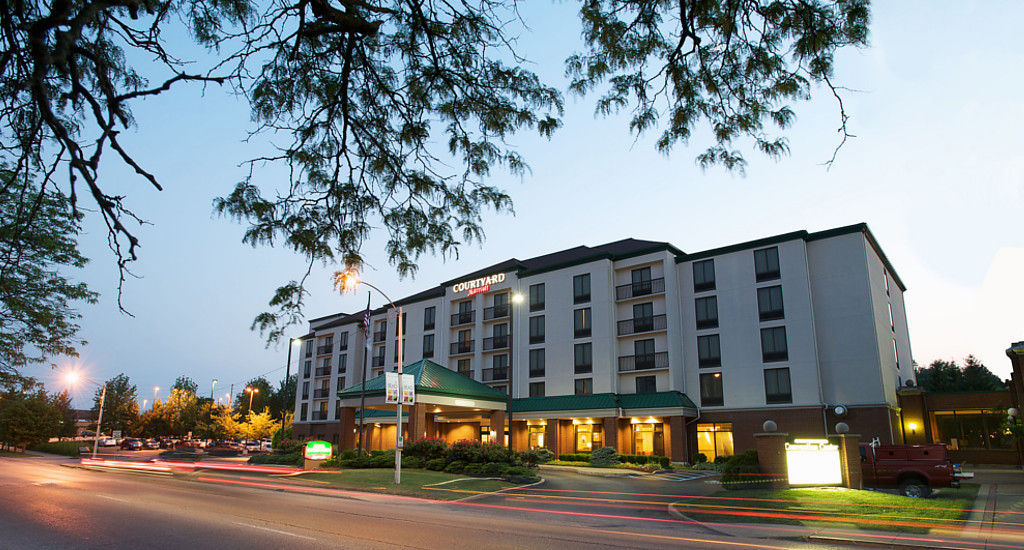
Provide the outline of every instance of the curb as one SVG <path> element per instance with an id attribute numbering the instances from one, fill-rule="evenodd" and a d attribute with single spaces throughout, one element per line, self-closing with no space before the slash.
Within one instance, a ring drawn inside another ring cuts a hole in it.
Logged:
<path id="1" fill-rule="evenodd" d="M 923 547 L 920 544 L 908 543 L 896 541 L 878 541 L 866 540 L 853 537 L 847 537 L 832 535 L 808 535 L 788 539 L 804 542 L 838 544 L 875 548 L 904 549 L 919 549 Z M 930 544 L 926 547 L 933 550 L 962 550 L 963 546 L 956 546 L 936 545 Z"/>
<path id="2" fill-rule="evenodd" d="M 575 473 L 581 475 L 600 477 L 641 477 L 651 475 L 651 473 L 632 470 L 610 468 L 601 470 L 607 470 L 607 472 L 601 471 L 596 471 L 586 468 L 574 466 L 552 466 L 540 465 L 538 469 L 547 469 L 551 471 L 562 471 Z M 600 470 L 595 468 L 594 470 Z"/>

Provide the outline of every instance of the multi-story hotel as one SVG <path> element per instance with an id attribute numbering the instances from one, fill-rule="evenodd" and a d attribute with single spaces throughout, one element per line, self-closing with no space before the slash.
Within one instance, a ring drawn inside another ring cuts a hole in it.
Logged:
<path id="1" fill-rule="evenodd" d="M 782 432 L 804 437 L 833 434 L 839 421 L 866 440 L 901 441 L 896 390 L 914 377 L 903 297 L 905 288 L 865 223 L 813 233 L 800 231 L 690 254 L 668 243 L 628 239 L 593 247 L 582 246 L 524 260 L 510 259 L 402 299 L 405 371 L 416 375 L 418 399 L 403 427 L 407 438 L 431 437 L 497 440 L 502 432 L 516 449 L 545 447 L 558 453 L 583 452 L 608 444 L 627 454 L 659 454 L 687 462 L 698 451 L 710 458 L 752 448 L 765 420 L 774 420 Z M 397 316 L 383 308 L 372 311 L 369 347 L 361 330 L 363 311 L 313 319 L 301 350 L 295 418 L 296 435 L 331 440 L 347 448 L 354 444 L 359 425 L 369 448 L 392 448 L 395 441 L 395 407 L 383 405 L 383 372 L 397 367 Z M 361 369 L 365 362 L 367 383 L 361 391 Z"/>

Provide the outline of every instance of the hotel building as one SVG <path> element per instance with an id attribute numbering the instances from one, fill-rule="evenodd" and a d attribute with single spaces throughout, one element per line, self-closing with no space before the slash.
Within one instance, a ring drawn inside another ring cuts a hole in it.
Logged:
<path id="1" fill-rule="evenodd" d="M 627 239 L 594 247 L 581 246 L 525 260 L 510 259 L 396 301 L 403 308 L 404 370 L 416 376 L 417 401 L 403 425 L 407 440 L 422 437 L 497 440 L 502 432 L 515 449 L 545 447 L 557 453 L 584 452 L 608 444 L 625 454 L 657 454 L 688 462 L 699 451 L 710 459 L 754 447 L 754 436 L 768 419 L 793 436 L 833 435 L 840 420 L 867 441 L 901 442 L 897 390 L 914 377 L 903 295 L 905 288 L 865 223 L 818 232 L 799 231 L 701 252 L 685 252 L 666 242 Z M 395 411 L 383 403 L 383 373 L 397 367 L 397 316 L 382 307 L 373 311 L 368 347 L 361 329 L 363 312 L 341 313 L 312 320 L 300 352 L 295 420 L 296 436 L 329 440 L 346 448 L 353 447 L 359 426 L 370 449 L 394 447 Z M 360 392 L 361 369 L 366 364 L 366 391 Z"/>

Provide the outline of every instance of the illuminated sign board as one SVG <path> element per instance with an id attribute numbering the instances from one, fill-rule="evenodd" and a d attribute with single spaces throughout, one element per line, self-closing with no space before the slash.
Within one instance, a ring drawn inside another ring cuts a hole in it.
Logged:
<path id="1" fill-rule="evenodd" d="M 311 460 L 326 460 L 331 458 L 332 454 L 332 444 L 325 441 L 311 441 L 306 444 L 304 451 L 304 458 Z"/>
<path id="2" fill-rule="evenodd" d="M 454 284 L 451 288 L 453 293 L 457 293 L 466 292 L 467 297 L 480 293 L 488 291 L 493 284 L 499 284 L 505 281 L 506 276 L 503 272 L 498 274 L 479 278 Z"/>
<path id="3" fill-rule="evenodd" d="M 838 445 L 831 444 L 825 439 L 797 439 L 792 443 L 786 443 L 785 447 L 788 475 L 790 485 L 838 485 L 842 483 L 841 465 Z"/>

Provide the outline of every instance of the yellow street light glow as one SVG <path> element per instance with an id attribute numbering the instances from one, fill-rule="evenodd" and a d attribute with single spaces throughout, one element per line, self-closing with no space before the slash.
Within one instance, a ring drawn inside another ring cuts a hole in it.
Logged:
<path id="1" fill-rule="evenodd" d="M 65 380 L 68 385 L 73 386 L 77 385 L 81 380 L 81 375 L 76 371 L 69 371 L 64 375 Z"/>
<path id="2" fill-rule="evenodd" d="M 350 268 L 343 271 L 334 272 L 334 288 L 342 293 L 354 292 L 360 282 L 358 273 L 354 268 Z"/>

